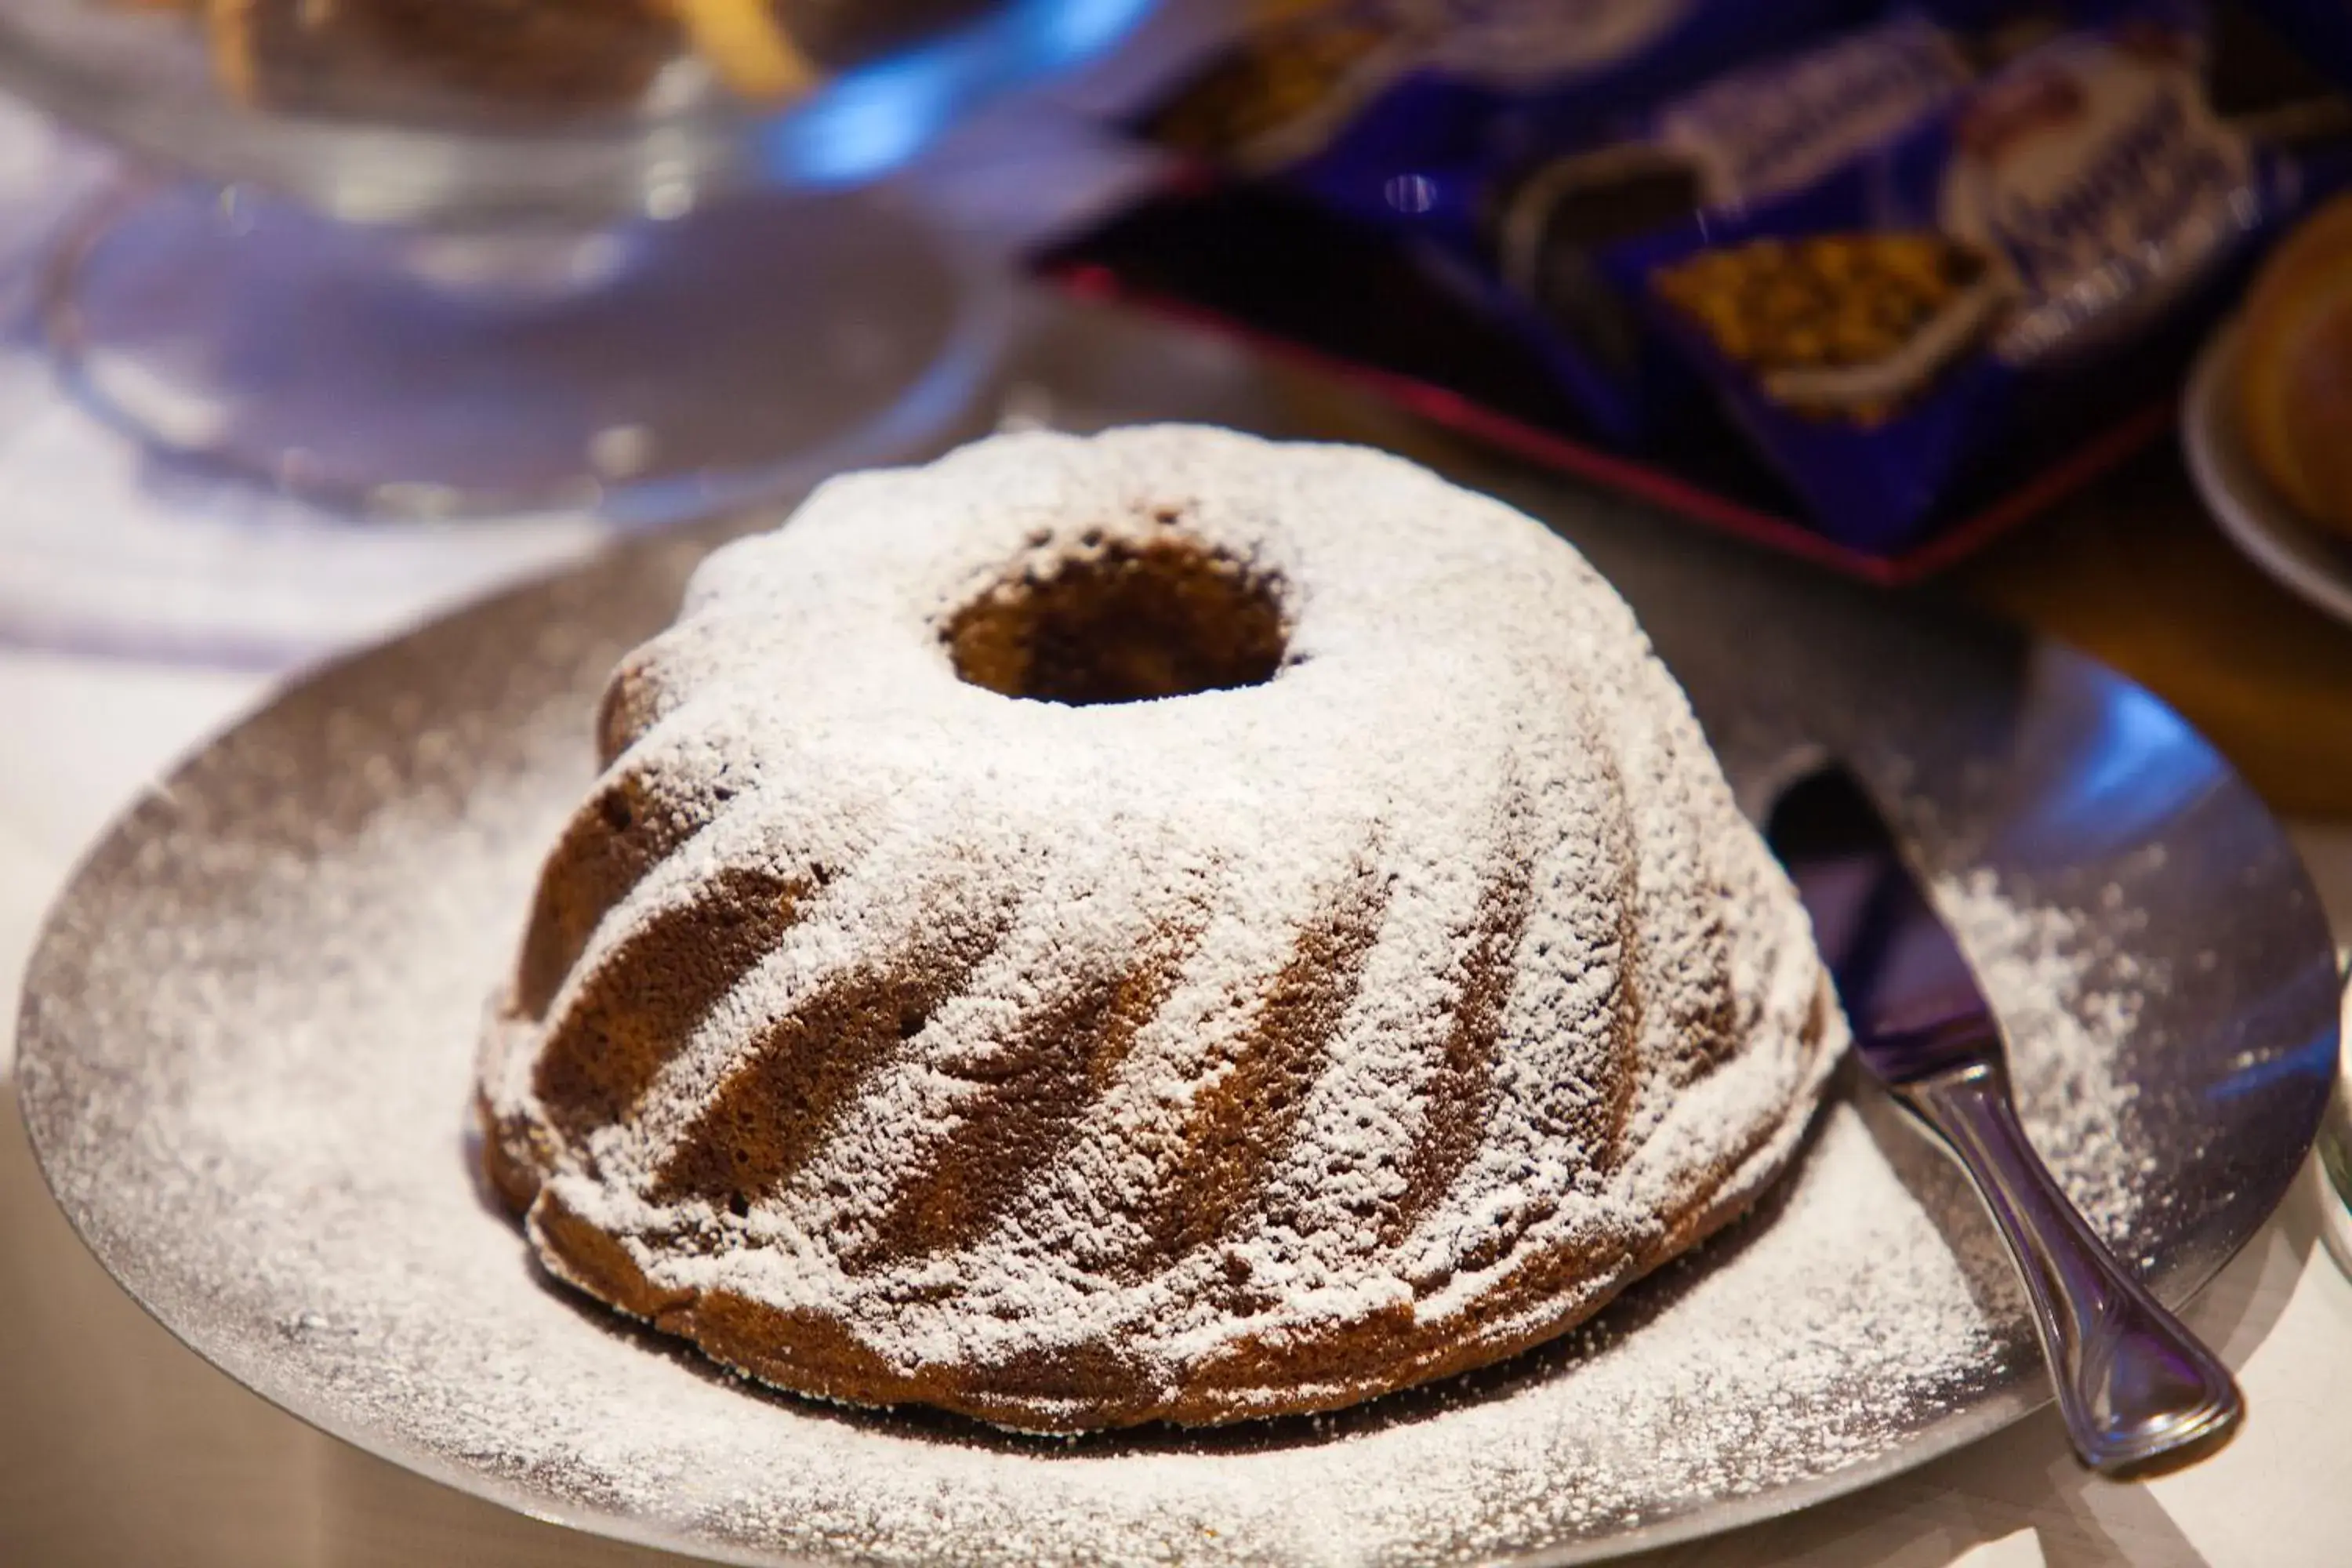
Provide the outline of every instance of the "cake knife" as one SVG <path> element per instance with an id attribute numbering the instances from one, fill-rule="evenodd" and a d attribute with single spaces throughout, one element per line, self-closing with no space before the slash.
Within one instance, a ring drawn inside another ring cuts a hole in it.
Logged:
<path id="1" fill-rule="evenodd" d="M 1846 770 L 1832 765 L 1807 774 L 1780 795 L 1766 837 L 1795 882 L 1849 1021 L 1860 1061 L 1967 1172 L 2019 1268 L 2069 1436 L 2082 1461 L 2098 1472 L 2120 1476 L 2199 1457 L 2225 1442 L 2242 1415 L 2242 1398 L 2227 1368 L 2107 1252 L 2027 1142 L 2011 1101 L 2001 1029 L 1949 930 L 1936 912 L 1876 806 Z"/>

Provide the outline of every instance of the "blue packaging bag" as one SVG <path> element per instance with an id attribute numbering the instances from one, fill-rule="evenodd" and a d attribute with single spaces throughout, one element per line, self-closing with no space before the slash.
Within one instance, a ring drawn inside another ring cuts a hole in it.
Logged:
<path id="1" fill-rule="evenodd" d="M 1885 552 L 1916 541 L 1969 468 L 2023 419 L 2093 382 L 2134 345 L 2209 307 L 2263 235 L 2298 205 L 2298 169 L 2216 117 L 2204 94 L 2202 14 L 2186 5 L 2154 4 L 2114 9 L 2100 25 L 2063 33 L 2004 66 L 1914 131 L 1802 190 L 1735 214 L 1714 213 L 1610 255 L 1612 275 L 1832 535 L 1861 548 Z"/>

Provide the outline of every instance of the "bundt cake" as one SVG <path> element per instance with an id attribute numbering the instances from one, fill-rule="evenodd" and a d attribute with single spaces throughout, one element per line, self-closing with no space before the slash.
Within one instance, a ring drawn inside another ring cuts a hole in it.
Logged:
<path id="1" fill-rule="evenodd" d="M 1500 1358 L 1559 1332 L 1741 1211 L 1790 1160 L 1845 1037 L 1799 904 L 1734 802 L 1688 708 L 1619 598 L 1570 547 L 1522 515 L 1382 454 L 1170 426 L 1097 436 L 1004 435 L 921 468 L 838 479 L 780 529 L 710 556 L 673 628 L 624 660 L 598 720 L 604 773 L 547 861 L 510 987 L 494 1003 L 479 1064 L 484 1169 L 551 1274 L 772 1385 L 856 1404 L 927 1403 L 1013 1427 L 1066 1432 L 1162 1419 L 1198 1425 L 1331 1407 Z"/>

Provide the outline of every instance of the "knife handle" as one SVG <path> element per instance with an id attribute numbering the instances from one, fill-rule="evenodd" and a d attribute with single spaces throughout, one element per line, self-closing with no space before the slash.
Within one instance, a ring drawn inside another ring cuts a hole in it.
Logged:
<path id="1" fill-rule="evenodd" d="M 2005 1071 L 1995 1062 L 1979 1062 L 1895 1088 L 1897 1100 L 1940 1138 L 1974 1183 L 2021 1271 L 2070 1438 L 2085 1465 L 2110 1476 L 2138 1470 L 2162 1457 L 2220 1447 L 2242 1416 L 2242 1398 L 2227 1367 L 2118 1263 L 2088 1226 L 2033 1152 L 2015 1114 Z"/>

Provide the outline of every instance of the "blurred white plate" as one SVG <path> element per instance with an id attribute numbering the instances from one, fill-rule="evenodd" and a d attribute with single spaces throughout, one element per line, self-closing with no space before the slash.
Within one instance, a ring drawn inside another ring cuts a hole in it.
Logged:
<path id="1" fill-rule="evenodd" d="M 2242 439 L 2233 394 L 2242 331 L 2234 318 L 2214 331 L 2195 363 L 2182 400 L 2181 436 L 2189 467 L 2196 488 L 2227 535 L 2264 573 L 2303 598 L 2341 620 L 2352 624 L 2352 546 L 2301 515 L 2263 476 Z"/>

